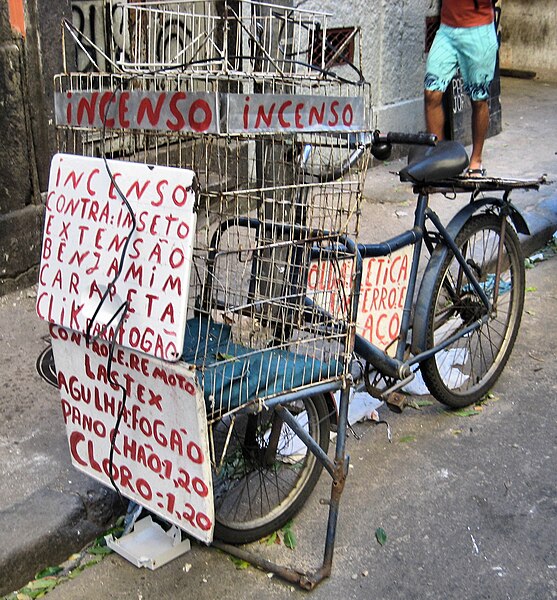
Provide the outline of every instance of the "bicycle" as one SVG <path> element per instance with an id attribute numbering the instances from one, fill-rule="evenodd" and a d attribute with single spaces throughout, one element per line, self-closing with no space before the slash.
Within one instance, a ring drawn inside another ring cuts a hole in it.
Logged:
<path id="1" fill-rule="evenodd" d="M 524 299 L 525 281 L 524 262 L 517 233 L 529 234 L 527 224 L 509 198 L 512 189 L 538 189 L 540 182 L 484 178 L 480 180 L 460 177 L 469 162 L 463 146 L 456 142 L 435 143 L 431 135 L 389 133 L 383 136 L 378 131 L 345 141 L 349 158 L 335 168 L 311 165 L 312 147 L 300 144 L 303 178 L 311 177 L 322 183 L 343 177 L 366 152 L 385 159 L 394 143 L 424 144 L 400 173 L 400 179 L 413 185 L 417 198 L 413 228 L 377 244 L 356 244 L 339 235 L 327 240 L 327 232 L 321 232 L 318 243 L 332 251 L 330 260 L 338 274 L 343 257 L 356 256 L 353 296 L 348 303 L 353 322 L 357 321 L 358 298 L 362 285 L 362 264 L 367 258 L 388 256 L 409 246 L 413 248 L 408 285 L 399 329 L 394 341 L 394 353 L 380 349 L 359 333 L 354 334 L 354 361 L 365 361 L 364 386 L 370 394 L 399 407 L 398 391 L 413 379 L 418 366 L 431 395 L 451 408 L 468 406 L 480 400 L 491 389 L 508 361 L 519 329 Z M 287 397 L 276 403 L 268 402 L 266 408 L 236 414 L 243 424 L 234 423 L 235 431 L 221 420 L 213 428 L 219 435 L 225 468 L 215 475 L 216 537 L 226 543 L 246 543 L 260 538 L 280 528 L 296 513 L 310 495 L 324 467 L 333 477 L 333 495 L 324 571 L 311 578 L 297 576 L 296 581 L 311 588 L 330 568 L 336 516 L 335 493 L 340 496 L 348 468 L 344 450 L 348 399 L 341 400 L 338 414 L 332 419 L 332 399 L 314 391 L 290 404 Z M 291 267 L 296 276 L 290 276 L 289 309 L 303 312 L 306 326 L 318 333 L 337 319 L 307 296 L 300 302 L 309 267 L 298 258 Z M 431 193 L 471 193 L 470 203 L 459 211 L 446 227 L 428 206 Z M 287 463 L 292 436 L 297 436 L 308 449 L 299 460 Z M 338 436 L 334 461 L 327 457 L 331 421 L 337 426 Z M 263 227 L 261 221 L 238 219 L 226 222 L 220 227 Z M 423 245 L 430 255 L 419 288 L 417 278 Z M 502 192 L 502 197 L 479 197 L 485 192 Z M 303 225 L 289 237 L 302 239 Z M 309 239 L 318 237 L 316 232 L 304 232 Z M 218 233 L 213 240 L 218 248 Z M 299 414 L 308 415 L 300 422 Z"/>
<path id="2" fill-rule="evenodd" d="M 348 50 L 359 30 L 340 40 L 327 36 L 327 14 L 263 3 L 194 3 L 169 1 L 115 4 L 122 27 L 108 55 L 98 50 L 110 66 L 104 73 L 88 53 L 89 41 L 65 24 L 82 55 L 89 57 L 94 73 L 70 73 L 67 68 L 56 79 L 56 132 L 59 151 L 158 165 L 174 165 L 195 172 L 191 262 L 185 342 L 181 356 L 205 401 L 215 514 L 214 544 L 308 589 L 330 574 L 340 499 L 348 471 L 346 441 L 351 388 L 362 383 L 370 393 L 396 406 L 398 394 L 420 368 L 432 394 L 451 407 L 474 403 L 490 389 L 508 360 L 520 323 L 524 293 L 524 268 L 516 233 L 527 233 L 526 223 L 508 199 L 513 188 L 536 188 L 540 182 L 459 178 L 468 163 L 464 149 L 457 143 L 436 144 L 430 135 L 369 132 L 371 92 L 361 73 L 361 48 L 352 59 Z M 414 227 L 383 243 L 369 244 L 359 242 L 361 186 L 370 158 L 386 159 L 395 143 L 419 145 L 401 176 L 414 187 L 417 196 Z M 324 468 L 332 478 L 324 562 L 313 574 L 282 568 L 231 546 L 256 540 L 285 525 L 308 499 Z M 374 258 L 397 258 L 408 249 L 407 287 L 398 299 L 399 322 L 381 347 L 363 335 L 357 319 L 366 296 L 364 270 Z M 471 201 L 445 227 L 428 205 L 431 193 L 471 193 Z M 183 528 L 186 524 L 170 511 L 127 490 L 127 495 Z M 161 255 L 153 251 L 146 261 L 152 280 L 141 282 L 143 289 L 152 285 Z M 419 287 L 417 278 L 423 250 L 431 254 Z M 330 429 L 336 429 L 334 458 L 328 457 Z M 116 282 L 98 277 L 97 287 L 113 291 Z M 123 190 L 137 196 L 143 188 L 130 182 Z M 186 119 L 175 110 L 189 98 Z M 161 293 L 179 286 L 170 277 Z M 172 321 L 170 308 L 163 314 L 165 327 Z M 479 197 L 490 190 L 503 197 Z M 114 347 L 118 339 L 114 336 L 103 338 Z M 154 475 L 151 484 L 156 493 L 159 481 Z M 201 491 L 209 497 L 210 479 Z M 135 441 L 142 432 L 128 431 Z"/>

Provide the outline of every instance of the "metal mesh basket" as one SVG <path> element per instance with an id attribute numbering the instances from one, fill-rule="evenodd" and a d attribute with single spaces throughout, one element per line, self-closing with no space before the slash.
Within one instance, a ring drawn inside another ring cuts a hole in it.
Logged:
<path id="1" fill-rule="evenodd" d="M 242 73 L 288 77 L 317 77 L 333 64 L 354 65 L 354 60 L 348 60 L 356 32 L 351 33 L 334 46 L 327 42 L 327 22 L 329 15 L 286 6 L 260 2 L 241 1 L 213 2 L 203 0 L 193 1 L 169 0 L 161 2 L 111 2 L 112 28 L 113 34 L 111 52 L 113 61 L 125 72 L 184 71 Z"/>

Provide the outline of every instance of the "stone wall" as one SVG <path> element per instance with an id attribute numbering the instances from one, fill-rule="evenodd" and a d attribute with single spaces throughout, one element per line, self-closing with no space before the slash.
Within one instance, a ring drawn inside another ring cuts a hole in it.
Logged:
<path id="1" fill-rule="evenodd" d="M 60 70 L 61 47 L 60 42 L 60 25 L 62 12 L 69 15 L 69 1 L 62 0 L 21 0 L 25 21 L 19 26 L 9 9 L 7 0 L 0 0 L 0 131 L 2 135 L 0 152 L 0 295 L 31 285 L 37 281 L 44 207 L 41 201 L 41 193 L 47 190 L 50 160 L 54 149 L 53 130 L 51 126 L 52 108 L 52 74 Z"/>
<path id="2" fill-rule="evenodd" d="M 37 71 L 36 52 L 28 52 L 28 47 L 35 34 L 33 27 L 20 31 L 14 28 L 10 18 L 7 2 L 2 0 L 0 4 L 0 107 L 0 130 L 2 134 L 0 151 L 0 295 L 36 281 L 40 241 L 42 210 L 40 199 L 40 171 L 36 156 L 41 135 L 45 130 L 45 124 L 40 122 L 32 106 L 42 106 L 42 95 L 32 83 L 41 80 Z"/>

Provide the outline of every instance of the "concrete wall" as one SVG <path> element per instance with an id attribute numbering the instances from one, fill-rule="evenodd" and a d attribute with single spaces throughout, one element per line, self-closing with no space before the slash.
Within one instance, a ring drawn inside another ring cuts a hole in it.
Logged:
<path id="1" fill-rule="evenodd" d="M 539 79 L 557 80 L 557 0 L 502 0 L 502 44 L 500 54 L 501 67 L 522 71 L 534 71 Z"/>
<path id="2" fill-rule="evenodd" d="M 375 120 L 373 125 L 381 130 L 418 131 L 423 130 L 423 80 L 425 65 L 425 22 L 426 16 L 437 12 L 438 0 L 355 0 L 340 2 L 336 0 L 306 0 L 295 4 L 300 8 L 328 12 L 334 14 L 328 23 L 331 27 L 344 27 L 359 26 L 362 32 L 363 52 L 363 73 L 372 86 L 372 103 Z"/>

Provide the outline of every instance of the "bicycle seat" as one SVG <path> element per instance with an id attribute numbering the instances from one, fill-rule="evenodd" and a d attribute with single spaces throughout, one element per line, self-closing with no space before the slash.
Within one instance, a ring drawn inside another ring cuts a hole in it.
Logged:
<path id="1" fill-rule="evenodd" d="M 411 148 L 408 158 L 408 165 L 399 172 L 400 180 L 419 184 L 430 183 L 460 175 L 469 164 L 469 159 L 465 149 L 461 143 L 454 141 L 441 141 L 435 146 L 415 146 Z"/>

